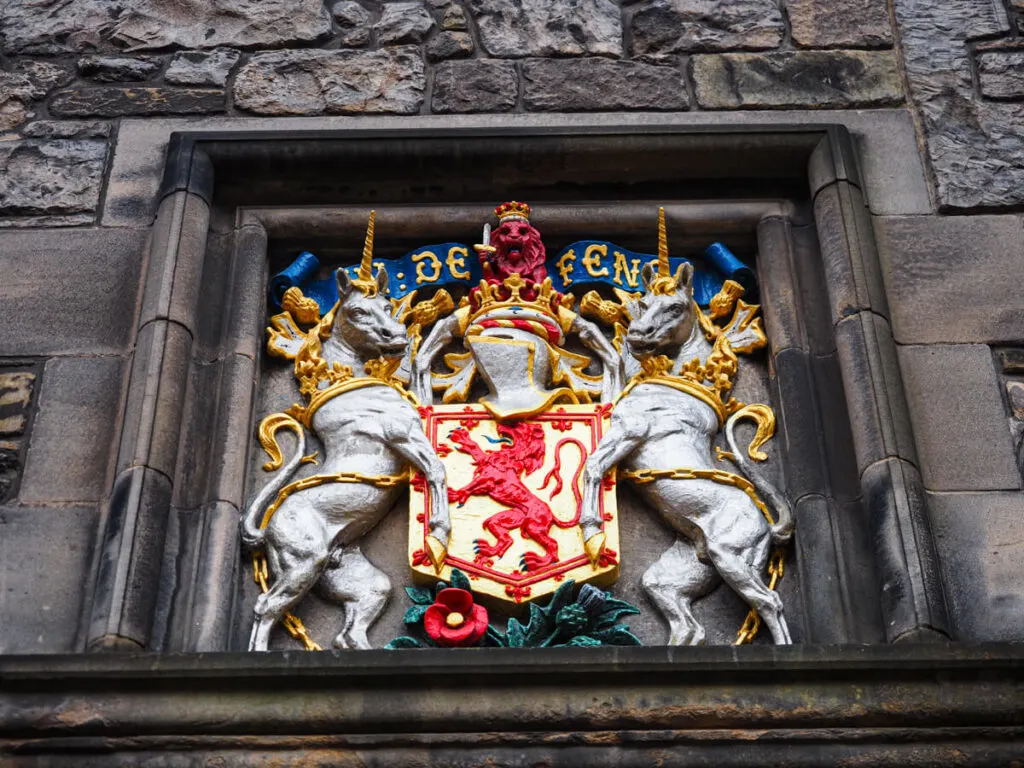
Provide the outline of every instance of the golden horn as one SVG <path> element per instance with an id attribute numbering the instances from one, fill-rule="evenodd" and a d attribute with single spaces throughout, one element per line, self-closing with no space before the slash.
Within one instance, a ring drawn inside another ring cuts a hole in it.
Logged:
<path id="1" fill-rule="evenodd" d="M 358 274 L 358 279 L 364 281 L 372 281 L 372 263 L 374 232 L 375 214 L 375 210 L 371 210 L 368 222 L 363 251 L 362 258 Z"/>
<path id="2" fill-rule="evenodd" d="M 659 207 L 658 236 L 658 274 L 662 277 L 670 277 L 670 268 L 668 256 L 668 251 L 664 209 L 663 207 Z"/>

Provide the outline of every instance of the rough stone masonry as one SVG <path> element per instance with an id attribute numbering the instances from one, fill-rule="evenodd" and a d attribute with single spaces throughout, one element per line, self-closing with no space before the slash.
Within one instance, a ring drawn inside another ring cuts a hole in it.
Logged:
<path id="1" fill-rule="evenodd" d="M 477 112 L 657 111 L 810 108 L 830 109 L 888 107 L 910 101 L 928 157 L 938 206 L 951 210 L 1024 204 L 1024 83 L 1019 5 L 1004 6 L 1003 0 L 893 0 L 893 15 L 884 0 L 846 2 L 799 0 L 643 0 L 639 2 L 540 0 L 404 0 L 400 2 L 293 0 L 224 4 L 207 0 L 178 4 L 145 0 L 111 6 L 102 0 L 69 0 L 56 9 L 47 3 L 10 2 L 0 9 L 0 171 L 0 226 L 75 226 L 89 222 L 102 192 L 111 120 L 167 115 L 447 114 Z"/>

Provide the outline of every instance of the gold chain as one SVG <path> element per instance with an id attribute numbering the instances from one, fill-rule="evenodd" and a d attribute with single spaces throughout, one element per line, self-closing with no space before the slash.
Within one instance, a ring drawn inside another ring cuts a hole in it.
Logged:
<path id="1" fill-rule="evenodd" d="M 747 494 L 766 519 L 770 526 L 775 523 L 767 507 L 757 495 L 754 485 L 747 479 L 734 473 L 715 469 L 702 469 L 676 468 L 667 470 L 643 469 L 622 472 L 621 476 L 638 484 L 645 484 L 661 479 L 706 479 L 722 484 L 739 488 Z M 734 645 L 748 644 L 754 640 L 761 626 L 761 619 L 757 612 L 751 608 L 739 631 Z M 769 589 L 774 590 L 784 574 L 785 552 L 779 547 L 770 556 L 768 565 L 769 581 Z"/>
<path id="2" fill-rule="evenodd" d="M 366 483 L 383 488 L 396 486 L 409 480 L 410 473 L 406 472 L 399 475 L 369 475 L 353 472 L 343 472 L 326 475 L 314 475 L 294 482 L 282 488 L 274 502 L 268 507 L 261 522 L 260 529 L 265 528 L 273 515 L 286 498 L 294 492 L 332 482 L 351 483 Z M 301 642 L 307 651 L 319 651 L 324 649 L 310 637 L 301 619 L 289 612 L 285 612 L 281 623 L 291 637 Z M 263 593 L 268 592 L 269 569 L 265 553 L 255 553 L 253 557 L 254 580 L 260 587 Z"/>

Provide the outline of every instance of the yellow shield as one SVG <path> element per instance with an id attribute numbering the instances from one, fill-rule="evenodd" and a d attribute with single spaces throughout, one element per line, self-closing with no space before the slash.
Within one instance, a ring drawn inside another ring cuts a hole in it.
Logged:
<path id="1" fill-rule="evenodd" d="M 584 462 L 607 431 L 611 408 L 605 405 L 562 405 L 522 420 L 500 422 L 481 405 L 440 405 L 422 409 L 426 433 L 446 468 L 449 491 L 452 534 L 440 578 L 449 579 L 452 567 L 464 571 L 474 582 L 474 592 L 514 604 L 540 598 L 553 592 L 566 578 L 605 586 L 617 580 L 619 540 L 614 482 L 607 478 L 602 486 L 600 500 L 606 544 L 600 560 L 592 565 L 585 552 L 578 522 L 582 502 Z M 426 534 L 429 512 L 429 492 L 422 477 L 416 477 L 411 489 L 409 555 L 414 575 L 423 582 L 439 578 L 427 555 Z"/>

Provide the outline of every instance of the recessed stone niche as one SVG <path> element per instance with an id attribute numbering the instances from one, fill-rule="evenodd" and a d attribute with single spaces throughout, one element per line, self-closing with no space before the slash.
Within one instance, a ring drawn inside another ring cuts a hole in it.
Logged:
<path id="1" fill-rule="evenodd" d="M 256 587 L 238 539 L 238 511 L 266 478 L 254 433 L 258 420 L 298 399 L 289 366 L 266 355 L 264 329 L 268 323 L 267 279 L 305 249 L 316 254 L 326 270 L 358 260 L 368 210 L 377 210 L 375 258 L 385 260 L 430 242 L 473 242 L 497 202 L 526 199 L 550 254 L 578 239 L 606 239 L 647 254 L 655 249 L 657 208 L 665 205 L 671 254 L 696 257 L 712 241 L 722 241 L 756 271 L 769 347 L 746 360 L 737 389 L 743 400 L 772 404 L 780 421 L 766 468 L 795 505 L 797 530 L 780 590 L 796 643 L 884 642 L 946 633 L 946 620 L 879 271 L 852 144 L 842 127 L 723 131 L 662 129 L 427 131 L 303 133 L 275 136 L 176 134 L 172 141 L 151 248 L 115 487 L 111 495 L 89 635 L 93 648 L 131 644 L 158 650 L 241 650 L 247 642 Z M 638 588 L 640 576 L 671 540 L 665 525 L 620 483 L 622 573 L 612 592 L 642 609 L 627 622 L 647 645 L 665 644 L 666 625 Z M 408 604 L 400 588 L 411 582 L 406 552 L 407 506 L 404 499 L 365 540 L 364 553 L 389 575 L 394 588 L 390 605 L 370 634 L 375 647 L 404 632 L 401 617 Z M 712 644 L 732 643 L 747 608 L 724 586 L 697 605 Z M 320 644 L 328 645 L 341 619 L 341 609 L 311 596 L 297 611 Z M 278 631 L 271 647 L 297 648 L 295 641 Z"/>

